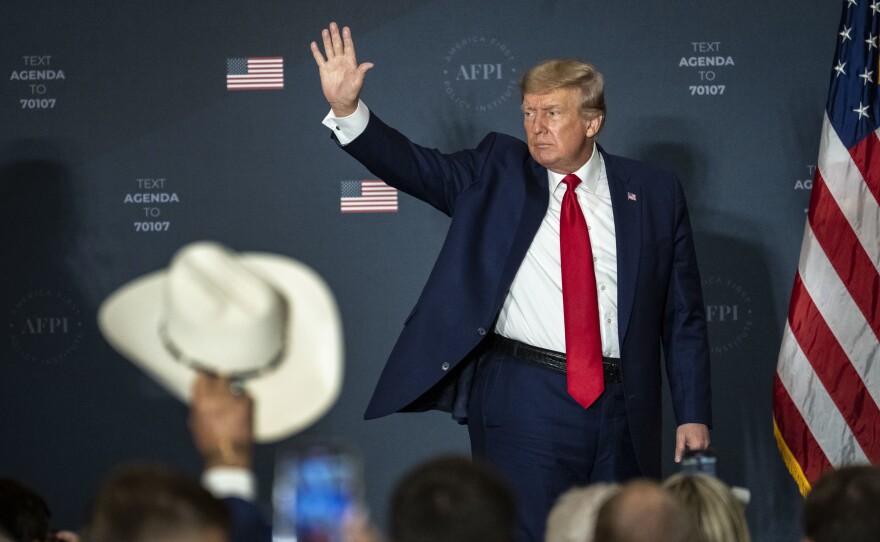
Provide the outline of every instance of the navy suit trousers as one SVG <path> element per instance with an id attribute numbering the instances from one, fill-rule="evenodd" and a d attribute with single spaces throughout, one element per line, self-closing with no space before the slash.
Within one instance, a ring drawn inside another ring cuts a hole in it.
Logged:
<path id="1" fill-rule="evenodd" d="M 480 359 L 470 399 L 468 424 L 473 456 L 494 466 L 513 490 L 517 503 L 520 541 L 525 542 L 543 542 L 548 513 L 560 494 L 570 488 L 596 482 L 624 481 L 642 475 L 636 459 L 628 424 L 622 383 L 607 383 L 605 391 L 593 405 L 585 409 L 568 394 L 565 374 L 536 364 L 504 355 L 491 349 Z"/>

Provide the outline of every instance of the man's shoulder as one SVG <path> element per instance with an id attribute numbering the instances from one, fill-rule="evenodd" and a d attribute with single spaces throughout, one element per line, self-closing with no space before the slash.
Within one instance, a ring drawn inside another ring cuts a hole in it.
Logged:
<path id="1" fill-rule="evenodd" d="M 493 155 L 495 160 L 502 160 L 507 163 L 513 160 L 526 160 L 530 155 L 527 144 L 519 138 L 500 132 L 489 132 L 479 144 L 477 149 L 490 155 Z"/>
<path id="2" fill-rule="evenodd" d="M 643 160 L 617 155 L 609 153 L 600 147 L 601 152 L 605 163 L 606 169 L 613 171 L 617 174 L 629 176 L 635 179 L 676 179 L 675 173 L 665 168 Z"/>
<path id="3" fill-rule="evenodd" d="M 498 139 L 506 144 L 527 148 L 526 143 L 521 139 L 517 137 L 501 132 L 490 132 L 489 136 L 493 136 L 498 138 Z"/>
<path id="4" fill-rule="evenodd" d="M 602 154 L 606 163 L 606 167 L 614 167 L 635 172 L 641 172 L 650 173 L 661 176 L 674 175 L 671 171 L 663 167 L 650 162 L 639 159 L 609 153 L 602 148 Z"/>
<path id="5" fill-rule="evenodd" d="M 481 145 L 487 142 L 505 149 L 508 148 L 516 150 L 528 152 L 527 144 L 522 140 L 514 136 L 500 132 L 490 132 L 482 140 Z"/>

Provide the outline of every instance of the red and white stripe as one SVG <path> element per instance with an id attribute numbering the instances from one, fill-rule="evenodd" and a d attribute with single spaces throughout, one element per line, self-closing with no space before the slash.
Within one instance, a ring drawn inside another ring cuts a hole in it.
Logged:
<path id="1" fill-rule="evenodd" d="M 782 455 L 805 493 L 827 468 L 856 463 L 880 463 L 880 294 L 880 140 L 876 131 L 849 150 L 842 144 L 826 115 L 799 264 L 780 352 L 774 389 L 774 421 Z"/>
<path id="2" fill-rule="evenodd" d="M 363 180 L 361 183 L 361 197 L 341 197 L 340 202 L 340 209 L 342 213 L 375 212 L 397 212 L 398 208 L 398 191 L 380 180 Z"/>
<path id="3" fill-rule="evenodd" d="M 248 73 L 241 75 L 227 75 L 227 90 L 284 89 L 283 57 L 274 57 L 256 58 L 247 58 Z"/>

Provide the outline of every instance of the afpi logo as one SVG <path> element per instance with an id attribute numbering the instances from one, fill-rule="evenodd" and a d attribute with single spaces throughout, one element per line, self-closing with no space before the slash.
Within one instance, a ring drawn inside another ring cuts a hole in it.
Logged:
<path id="1" fill-rule="evenodd" d="M 732 279 L 718 276 L 712 276 L 702 279 L 703 291 L 705 298 L 705 308 L 709 334 L 711 353 L 725 353 L 733 351 L 743 344 L 749 336 L 753 327 L 752 304 L 752 299 L 746 289 Z"/>
<path id="2" fill-rule="evenodd" d="M 14 305 L 9 322 L 7 332 L 12 348 L 21 361 L 42 364 L 55 364 L 66 360 L 79 346 L 83 339 L 82 319 L 81 311 L 70 297 L 62 293 L 49 290 L 37 290 L 24 295 Z"/>
<path id="3" fill-rule="evenodd" d="M 444 94 L 463 110 L 480 112 L 493 111 L 518 96 L 518 82 L 520 75 L 515 56 L 506 44 L 497 38 L 490 38 L 480 35 L 475 35 L 458 40 L 446 51 L 443 71 L 444 81 Z"/>

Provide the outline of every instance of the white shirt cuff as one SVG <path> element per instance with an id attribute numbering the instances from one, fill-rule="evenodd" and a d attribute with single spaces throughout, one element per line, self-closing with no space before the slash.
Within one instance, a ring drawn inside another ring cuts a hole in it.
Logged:
<path id="1" fill-rule="evenodd" d="M 359 99 L 357 109 L 351 114 L 344 117 L 338 117 L 334 116 L 332 109 L 324 119 L 323 124 L 332 130 L 340 144 L 344 146 L 352 141 L 360 135 L 366 128 L 369 121 L 369 108 Z"/>
<path id="2" fill-rule="evenodd" d="M 202 485 L 217 498 L 237 497 L 249 501 L 254 501 L 256 497 L 256 480 L 253 472 L 247 469 L 230 467 L 216 467 L 205 470 L 202 476 Z"/>

